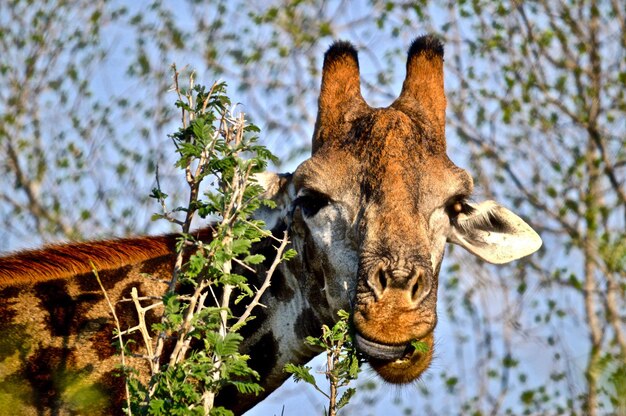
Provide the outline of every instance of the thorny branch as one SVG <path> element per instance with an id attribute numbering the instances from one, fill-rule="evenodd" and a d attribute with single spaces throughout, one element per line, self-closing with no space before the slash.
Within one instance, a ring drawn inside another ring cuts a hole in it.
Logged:
<path id="1" fill-rule="evenodd" d="M 248 218 L 256 203 L 259 191 L 246 192 L 252 173 L 272 155 L 253 143 L 257 139 L 244 137 L 248 127 L 243 115 L 233 116 L 221 86 L 219 92 L 213 95 L 219 85 L 215 82 L 202 101 L 194 103 L 194 92 L 199 97 L 206 93 L 203 86 L 195 87 L 192 73 L 189 83 L 189 90 L 182 92 L 179 86 L 179 73 L 174 65 L 174 89 L 178 96 L 183 118 L 183 128 L 172 137 L 180 156 L 178 164 L 183 170 L 189 189 L 188 205 L 169 212 L 157 175 L 157 191 L 151 195 L 157 199 L 163 212 L 161 217 L 182 226 L 181 239 L 178 243 L 172 279 L 164 283 L 169 284 L 164 296 L 173 296 L 174 302 L 164 305 L 165 298 L 139 297 L 137 289 L 132 287 L 130 299 L 121 299 L 120 302 L 132 302 L 138 314 L 138 324 L 123 331 L 118 327 L 118 336 L 123 346 L 122 336 L 137 332 L 141 334 L 146 353 L 132 356 L 148 361 L 150 368 L 150 381 L 146 388 L 147 397 L 139 397 L 141 407 L 147 405 L 164 389 L 172 394 L 169 368 L 178 371 L 177 366 L 186 360 L 193 336 L 197 330 L 211 332 L 217 317 L 217 333 L 225 345 L 236 345 L 238 335 L 229 338 L 248 321 L 254 308 L 261 305 L 260 299 L 270 285 L 272 276 L 282 260 L 289 241 L 286 231 L 282 239 L 273 236 L 269 231 L 260 229 L 258 223 Z M 208 414 L 213 407 L 215 397 L 222 384 L 222 368 L 224 363 L 237 367 L 237 388 L 245 388 L 247 392 L 258 392 L 261 388 L 253 381 L 257 373 L 247 367 L 246 356 L 230 353 L 223 355 L 214 348 L 205 351 L 212 365 L 204 378 L 197 378 L 201 401 L 189 405 L 188 409 L 199 406 Z M 243 252 L 235 250 L 235 241 L 244 238 L 243 244 L 250 244 L 258 238 L 271 238 L 281 243 L 276 248 L 276 255 L 267 271 L 262 286 L 254 291 L 245 283 L 228 283 L 230 279 L 239 279 L 238 275 L 233 274 L 234 263 L 253 272 L 246 259 L 236 258 Z M 211 242 L 195 241 L 189 234 L 192 222 L 200 206 L 219 217 L 212 229 L 213 233 Z M 219 265 L 212 272 L 205 268 L 191 273 L 194 286 L 192 294 L 175 295 L 180 275 L 185 272 L 183 263 L 191 256 L 196 259 Z M 231 299 L 237 288 L 252 298 L 241 316 L 229 327 Z M 156 340 L 151 336 L 146 319 L 146 312 L 157 307 L 165 308 Z M 208 200 L 199 200 L 200 184 L 207 175 L 216 175 L 220 189 L 216 194 L 207 193 Z M 165 342 L 169 339 L 175 340 L 171 354 L 163 360 Z M 258 152 L 256 158 L 249 161 L 242 160 L 240 152 Z M 205 358 L 199 358 L 183 370 L 186 378 L 189 366 L 206 366 Z M 238 224 L 251 232 L 241 237 L 232 230 Z M 207 299 L 211 295 L 217 307 L 210 309 L 206 319 L 203 311 L 210 306 Z M 184 220 L 179 220 L 173 215 L 181 210 L 185 212 Z M 210 114 L 205 114 L 212 99 L 216 100 Z M 143 307 L 140 300 L 153 301 L 149 306 Z M 209 163 L 216 163 L 228 166 L 210 168 Z M 218 297 L 214 290 L 214 285 L 222 290 Z M 206 123 L 217 123 L 205 131 Z M 205 120 L 196 122 L 196 118 L 206 116 Z M 177 311 L 172 316 L 167 308 Z M 190 152 L 187 143 L 195 148 Z M 216 260 L 219 253 L 224 260 Z M 243 379 L 247 373 L 251 381 Z M 228 181 L 224 180 L 227 174 L 231 175 Z M 214 202 L 213 197 L 222 202 Z"/>
<path id="2" fill-rule="evenodd" d="M 259 302 L 266 289 L 271 285 L 271 279 L 277 267 L 281 261 L 284 251 L 289 242 L 288 233 L 289 232 L 285 231 L 280 246 L 276 248 L 276 256 L 267 272 L 263 283 L 260 288 L 258 288 L 254 297 L 242 315 L 238 319 L 231 329 L 236 330 L 242 326 L 250 316 L 253 310 L 257 305 L 262 306 Z"/>

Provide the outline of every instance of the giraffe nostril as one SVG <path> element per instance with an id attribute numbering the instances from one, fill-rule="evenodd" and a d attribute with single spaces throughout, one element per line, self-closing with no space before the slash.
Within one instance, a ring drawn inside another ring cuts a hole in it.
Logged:
<path id="1" fill-rule="evenodd" d="M 387 278 L 383 269 L 381 269 L 378 271 L 378 275 L 379 287 L 381 292 L 384 291 L 387 285 Z"/>
<path id="2" fill-rule="evenodd" d="M 411 289 L 411 298 L 413 302 L 416 302 L 417 301 L 419 296 L 419 292 L 420 284 L 419 279 L 415 279 L 417 280 L 413 283 L 413 285 Z"/>
<path id="3" fill-rule="evenodd" d="M 380 300 L 382 297 L 385 290 L 390 282 L 384 267 L 380 267 L 370 273 L 366 281 L 367 284 L 371 290 L 376 300 Z"/>

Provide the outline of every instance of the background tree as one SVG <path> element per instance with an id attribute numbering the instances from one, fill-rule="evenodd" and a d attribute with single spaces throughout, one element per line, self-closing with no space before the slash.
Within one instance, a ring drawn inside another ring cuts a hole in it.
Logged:
<path id="1" fill-rule="evenodd" d="M 372 105 L 387 106 L 400 90 L 406 49 L 415 35 L 436 32 L 446 41 L 446 88 L 448 96 L 448 143 L 450 156 L 473 173 L 479 195 L 509 202 L 541 233 L 545 243 L 541 253 L 511 266 L 492 268 L 452 249 L 441 275 L 437 361 L 422 382 L 393 394 L 365 372 L 352 406 L 343 411 L 362 415 L 364 402 L 375 415 L 392 400 L 398 413 L 569 413 L 587 414 L 626 413 L 626 294 L 626 208 L 624 139 L 626 135 L 626 14 L 620 1 L 376 1 L 339 1 L 306 0 L 181 2 L 55 1 L 34 4 L 17 0 L 0 4 L 0 146 L 6 157 L 0 160 L 1 249 L 11 249 L 51 239 L 155 231 L 148 218 L 158 208 L 148 199 L 157 163 L 162 181 L 172 180 L 169 169 L 173 159 L 162 150 L 174 113 L 167 109 L 168 65 L 190 63 L 204 80 L 224 77 L 286 167 L 291 169 L 307 151 L 314 121 L 322 54 L 334 38 L 350 39 L 360 50 L 364 95 Z M 291 386 L 255 414 L 278 413 L 283 402 L 289 415 Z"/>
<path id="2" fill-rule="evenodd" d="M 124 62 L 121 69 L 114 64 L 120 51 L 118 43 L 131 18 L 126 7 L 106 1 L 3 2 L 0 9 L 0 147 L 4 156 L 0 162 L 1 179 L 0 212 L 3 232 L 0 247 L 5 250 L 49 240 L 144 231 L 149 228 L 149 215 L 145 207 L 145 190 L 154 180 L 155 164 L 164 160 L 157 143 L 166 139 L 161 129 L 163 94 L 154 94 L 152 100 L 144 105 L 136 103 L 136 96 L 132 92 L 136 63 L 130 60 Z M 163 77 L 158 85 L 167 85 L 170 81 Z"/>
<path id="3" fill-rule="evenodd" d="M 497 379 L 500 388 L 485 386 L 486 395 L 477 393 L 474 403 L 479 411 L 499 413 L 506 409 L 508 396 L 521 389 L 519 400 L 528 412 L 554 412 L 600 414 L 611 411 L 626 412 L 624 399 L 626 360 L 624 300 L 626 255 L 625 236 L 624 140 L 626 136 L 624 88 L 626 81 L 626 46 L 624 10 L 617 2 L 477 2 L 451 9 L 447 35 L 455 48 L 452 59 L 458 86 L 450 92 L 451 127 L 471 152 L 471 167 L 484 195 L 508 199 L 512 205 L 524 210 L 545 239 L 543 254 L 519 263 L 508 276 L 480 273 L 491 290 L 500 286 L 501 308 L 497 322 L 504 355 L 500 369 L 486 366 L 479 380 Z M 542 351 L 549 371 L 549 379 L 527 372 L 521 347 L 534 337 L 531 348 Z M 487 341 L 481 354 L 487 361 L 491 347 Z M 485 321 L 484 310 L 476 316 Z M 474 36 L 463 35 L 470 29 Z"/>

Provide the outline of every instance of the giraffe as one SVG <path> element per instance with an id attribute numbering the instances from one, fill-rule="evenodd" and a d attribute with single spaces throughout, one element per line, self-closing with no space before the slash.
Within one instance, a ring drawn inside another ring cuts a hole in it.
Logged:
<path id="1" fill-rule="evenodd" d="M 433 357 L 438 277 L 446 242 L 457 244 L 488 263 L 503 264 L 536 252 L 542 243 L 536 232 L 517 215 L 493 201 L 471 202 L 473 178 L 447 157 L 445 134 L 445 99 L 443 83 L 443 44 L 432 35 L 415 38 L 408 51 L 406 75 L 399 97 L 387 108 L 371 108 L 361 96 L 358 53 L 349 42 L 336 41 L 325 54 L 311 157 L 290 174 L 262 173 L 257 178 L 276 207 L 260 209 L 256 214 L 277 237 L 286 229 L 298 256 L 278 268 L 261 302 L 268 307 L 255 309 L 256 319 L 243 328 L 242 352 L 251 355 L 250 366 L 259 372 L 264 392 L 258 396 L 241 395 L 234 390 L 223 390 L 216 400 L 240 415 L 266 397 L 289 377 L 282 369 L 286 363 L 304 364 L 321 351 L 303 342 L 306 337 L 320 335 L 322 325 L 335 323 L 339 309 L 351 310 L 357 347 L 382 379 L 398 385 L 416 380 L 428 367 Z M 70 414 L 74 413 L 113 414 L 121 412 L 122 382 L 115 375 L 117 361 L 111 342 L 112 324 L 108 308 L 91 273 L 90 261 L 100 270 L 101 280 L 115 305 L 122 327 L 135 325 L 134 309 L 120 301 L 136 286 L 144 296 L 161 296 L 172 271 L 176 234 L 52 246 L 14 254 L 0 260 L 0 402 L 9 400 L 34 414 Z M 261 264 L 256 273 L 242 271 L 255 285 L 269 264 Z M 271 244 L 260 242 L 253 249 L 272 258 Z M 410 345 L 416 339 L 428 344 L 428 352 L 417 351 Z M 195 231 L 200 239 L 211 239 L 211 227 Z"/>

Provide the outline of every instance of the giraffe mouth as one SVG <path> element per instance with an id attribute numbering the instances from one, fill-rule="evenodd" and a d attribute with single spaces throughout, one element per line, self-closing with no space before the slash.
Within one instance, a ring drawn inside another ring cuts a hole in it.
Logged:
<path id="1" fill-rule="evenodd" d="M 357 349 L 366 356 L 368 363 L 372 368 L 381 378 L 387 382 L 395 384 L 404 384 L 409 383 L 419 378 L 422 373 L 427 370 L 432 360 L 434 349 L 434 340 L 433 333 L 431 332 L 417 341 L 426 345 L 428 350 L 421 349 L 417 350 L 413 343 L 405 344 L 401 345 L 397 344 L 382 344 L 365 338 L 357 333 L 354 338 Z"/>
<path id="2" fill-rule="evenodd" d="M 414 349 L 411 344 L 395 345 L 383 344 L 366 339 L 357 333 L 355 336 L 356 345 L 359 350 L 370 358 L 386 361 L 400 360 L 409 356 L 413 353 Z"/>

